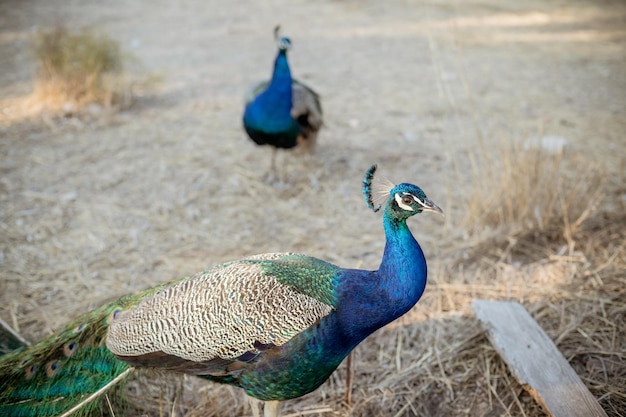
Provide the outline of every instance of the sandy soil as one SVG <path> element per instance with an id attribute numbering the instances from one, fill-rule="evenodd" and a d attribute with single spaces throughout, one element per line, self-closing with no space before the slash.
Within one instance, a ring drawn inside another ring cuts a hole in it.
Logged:
<path id="1" fill-rule="evenodd" d="M 255 253 L 289 250 L 303 252 L 348 267 L 377 268 L 384 242 L 379 218 L 366 209 L 359 191 L 363 173 L 374 161 L 392 182 L 416 182 L 448 213 L 445 219 L 421 216 L 410 224 L 433 265 L 435 281 L 448 279 L 437 275 L 437 265 L 460 239 L 465 198 L 471 193 L 468 153 L 534 137 L 555 136 L 566 138 L 568 153 L 582 155 L 604 168 L 613 193 L 605 203 L 622 210 L 626 194 L 623 184 L 626 149 L 626 4 L 621 1 L 408 1 L 275 0 L 262 2 L 176 1 L 3 0 L 0 4 L 0 228 L 0 315 L 33 340 L 52 331 L 72 316 L 121 295 L 197 271 L 209 265 Z M 40 115 L 30 100 L 35 65 L 30 47 L 34 30 L 61 24 L 72 27 L 94 26 L 113 36 L 138 62 L 129 68 L 135 77 L 159 76 L 159 87 L 141 94 L 129 110 L 74 118 Z M 270 149 L 254 147 L 241 128 L 243 96 L 249 84 L 269 76 L 275 51 L 271 29 L 279 22 L 294 44 L 289 58 L 294 75 L 312 86 L 322 95 L 326 126 L 320 134 L 318 152 L 309 159 L 282 154 L 288 183 L 277 188 L 260 180 L 269 167 Z"/>

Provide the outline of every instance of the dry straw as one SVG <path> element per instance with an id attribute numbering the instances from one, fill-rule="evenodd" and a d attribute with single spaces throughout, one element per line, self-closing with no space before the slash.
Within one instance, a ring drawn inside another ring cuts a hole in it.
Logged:
<path id="1" fill-rule="evenodd" d="M 78 108 L 88 103 L 94 103 L 108 107 L 115 105 L 124 107 L 130 105 L 130 86 L 123 76 L 124 62 L 128 60 L 128 56 L 122 53 L 119 43 L 105 34 L 86 28 L 76 31 L 71 31 L 63 27 L 58 27 L 51 30 L 41 30 L 36 34 L 35 51 L 38 67 L 34 98 L 52 108 Z"/>

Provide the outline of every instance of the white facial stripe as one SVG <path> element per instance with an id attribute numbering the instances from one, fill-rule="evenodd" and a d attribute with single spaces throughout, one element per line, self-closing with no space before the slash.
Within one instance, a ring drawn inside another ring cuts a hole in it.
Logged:
<path id="1" fill-rule="evenodd" d="M 402 197 L 397 193 L 396 193 L 394 198 L 398 205 L 400 207 L 405 210 L 410 211 L 414 211 L 412 207 L 403 203 L 402 201 Z M 404 195 L 409 194 L 407 193 L 403 193 Z"/>
<path id="2" fill-rule="evenodd" d="M 416 198 L 414 199 L 422 206 L 426 208 L 430 208 L 430 207 L 420 200 Z"/>
<path id="3" fill-rule="evenodd" d="M 418 198 L 412 194 L 404 192 L 403 195 L 410 195 L 414 200 L 415 201 L 422 206 L 426 208 L 430 208 L 431 207 L 427 205 L 422 201 Z"/>

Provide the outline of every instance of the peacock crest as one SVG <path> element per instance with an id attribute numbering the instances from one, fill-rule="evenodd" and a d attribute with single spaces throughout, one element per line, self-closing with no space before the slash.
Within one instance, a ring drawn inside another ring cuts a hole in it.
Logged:
<path id="1" fill-rule="evenodd" d="M 378 166 L 374 163 L 366 172 L 362 185 L 362 189 L 366 202 L 367 206 L 375 212 L 378 212 L 384 203 L 388 200 L 391 191 L 396 185 L 384 177 L 374 177 Z"/>

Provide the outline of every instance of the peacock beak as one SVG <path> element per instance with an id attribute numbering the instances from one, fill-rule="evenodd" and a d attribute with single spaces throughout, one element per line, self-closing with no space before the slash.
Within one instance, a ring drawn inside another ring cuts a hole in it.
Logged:
<path id="1" fill-rule="evenodd" d="M 441 208 L 428 198 L 423 199 L 422 211 L 425 212 L 431 212 L 439 214 L 443 216 L 445 216 Z"/>

